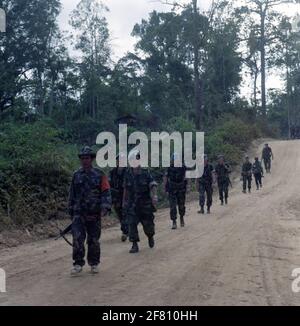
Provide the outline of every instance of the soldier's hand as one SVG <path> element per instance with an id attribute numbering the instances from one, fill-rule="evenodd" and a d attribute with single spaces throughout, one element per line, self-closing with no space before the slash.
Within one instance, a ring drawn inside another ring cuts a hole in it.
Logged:
<path id="1" fill-rule="evenodd" d="M 158 196 L 153 196 L 152 200 L 152 204 L 156 207 L 158 203 Z"/>
<path id="2" fill-rule="evenodd" d="M 109 211 L 106 209 L 102 209 L 101 212 L 101 217 L 104 217 L 108 215 Z"/>

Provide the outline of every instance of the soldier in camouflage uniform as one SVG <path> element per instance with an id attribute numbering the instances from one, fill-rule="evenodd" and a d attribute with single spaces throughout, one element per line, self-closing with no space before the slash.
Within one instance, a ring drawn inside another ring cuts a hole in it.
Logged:
<path id="1" fill-rule="evenodd" d="M 247 155 L 245 158 L 245 161 L 242 167 L 242 171 L 241 176 L 242 174 L 243 188 L 243 193 L 246 193 L 247 191 L 247 186 L 248 188 L 248 192 L 251 193 L 252 177 L 252 164 L 249 160 L 249 158 Z"/>
<path id="2" fill-rule="evenodd" d="M 158 201 L 157 192 L 157 184 L 148 170 L 143 168 L 138 163 L 135 165 L 131 163 L 131 167 L 126 170 L 124 186 L 123 209 L 126 213 L 129 229 L 129 239 L 132 243 L 132 247 L 130 253 L 134 254 L 139 252 L 138 242 L 140 242 L 138 227 L 139 223 L 143 225 L 144 232 L 148 238 L 148 243 L 150 248 L 154 248 L 155 244 L 154 238 L 155 232 L 154 214 L 156 211 L 156 206 Z M 132 153 L 129 158 L 131 162 L 135 159 L 139 160 L 139 153 Z"/>
<path id="3" fill-rule="evenodd" d="M 264 173 L 264 171 L 261 162 L 260 162 L 258 157 L 256 157 L 253 166 L 252 171 L 255 178 L 256 185 L 258 191 L 261 187 L 262 189 L 262 180 Z"/>
<path id="4" fill-rule="evenodd" d="M 93 274 L 99 273 L 98 266 L 100 263 L 100 247 L 101 225 L 101 217 L 107 215 L 111 208 L 111 201 L 110 186 L 107 178 L 101 170 L 93 167 L 93 161 L 97 155 L 88 147 L 84 147 L 79 156 L 81 163 L 81 167 L 78 171 L 74 173 L 70 189 L 69 200 L 69 211 L 72 218 L 73 252 L 74 267 L 71 273 L 74 277 L 80 274 L 85 263 L 85 241 L 87 237 L 88 251 L 87 259 Z"/>
<path id="5" fill-rule="evenodd" d="M 164 179 L 164 183 L 166 192 L 169 196 L 170 210 L 170 217 L 173 222 L 172 229 L 175 230 L 177 229 L 177 205 L 179 211 L 181 227 L 185 227 L 185 222 L 184 218 L 186 211 L 186 207 L 185 207 L 187 187 L 186 170 L 185 166 L 180 167 L 176 167 L 175 161 L 180 157 L 175 153 L 172 157 L 171 164 L 166 173 Z"/>
<path id="6" fill-rule="evenodd" d="M 266 143 L 262 153 L 262 159 L 264 162 L 266 173 L 271 173 L 271 161 L 274 160 L 274 156 L 271 147 L 267 144 Z"/>
<path id="7" fill-rule="evenodd" d="M 221 203 L 221 205 L 224 205 L 224 199 L 226 206 L 228 203 L 229 191 L 230 179 L 229 174 L 230 176 L 231 170 L 229 166 L 229 165 L 225 163 L 224 157 L 222 154 L 219 158 L 218 163 L 215 169 L 215 171 L 217 178 L 219 192 L 219 196 Z"/>
<path id="8" fill-rule="evenodd" d="M 199 192 L 200 196 L 200 206 L 201 210 L 197 213 L 203 214 L 205 213 L 204 209 L 205 203 L 206 200 L 207 208 L 207 213 L 210 214 L 210 210 L 212 205 L 213 199 L 213 173 L 214 169 L 212 165 L 210 163 L 209 165 L 208 157 L 209 156 L 205 155 L 204 160 L 204 172 L 202 176 L 202 177 L 197 180 L 197 188 Z"/>
<path id="9" fill-rule="evenodd" d="M 117 158 L 117 167 L 113 169 L 110 173 L 109 182 L 110 182 L 113 206 L 118 217 L 121 225 L 122 236 L 121 239 L 124 243 L 127 240 L 128 236 L 128 224 L 126 218 L 126 213 L 125 215 L 122 209 L 123 202 L 124 186 L 124 182 L 126 170 L 126 168 L 123 168 L 119 167 L 119 160 L 121 153 Z"/>

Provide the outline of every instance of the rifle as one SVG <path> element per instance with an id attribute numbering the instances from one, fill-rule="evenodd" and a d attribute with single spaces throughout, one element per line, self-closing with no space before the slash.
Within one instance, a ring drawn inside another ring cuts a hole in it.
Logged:
<path id="1" fill-rule="evenodd" d="M 57 225 L 58 230 L 60 231 L 59 236 L 56 237 L 55 240 L 56 241 L 60 239 L 61 238 L 63 238 L 69 245 L 73 247 L 73 245 L 66 237 L 67 234 L 71 233 L 72 229 L 72 224 L 70 224 L 65 230 L 61 230 Z"/>

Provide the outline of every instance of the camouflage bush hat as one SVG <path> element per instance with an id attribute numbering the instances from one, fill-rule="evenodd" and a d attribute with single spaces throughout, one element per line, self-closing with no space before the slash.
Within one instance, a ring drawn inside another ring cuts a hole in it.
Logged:
<path id="1" fill-rule="evenodd" d="M 94 159 L 95 157 L 96 159 L 96 154 L 90 147 L 86 146 L 85 146 L 78 155 L 78 156 L 80 159 L 85 156 L 89 156 Z"/>

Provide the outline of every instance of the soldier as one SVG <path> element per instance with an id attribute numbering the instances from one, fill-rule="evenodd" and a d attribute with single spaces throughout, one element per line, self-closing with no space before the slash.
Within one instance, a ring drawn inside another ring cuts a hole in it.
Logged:
<path id="1" fill-rule="evenodd" d="M 249 160 L 249 156 L 245 156 L 245 161 L 242 167 L 242 171 L 241 176 L 242 174 L 243 188 L 243 193 L 246 193 L 247 191 L 247 185 L 248 187 L 248 192 L 251 193 L 252 175 L 252 164 Z"/>
<path id="2" fill-rule="evenodd" d="M 91 267 L 91 273 L 96 275 L 99 271 L 98 266 L 100 263 L 100 247 L 101 225 L 101 217 L 106 216 L 111 209 L 111 200 L 110 187 L 108 179 L 102 171 L 93 167 L 93 161 L 97 157 L 90 147 L 85 147 L 78 156 L 81 161 L 81 168 L 74 174 L 71 185 L 69 197 L 69 211 L 72 218 L 73 252 L 74 267 L 71 272 L 72 277 L 80 274 L 85 264 L 85 241 L 87 237 L 88 253 L 87 257 L 88 263 Z"/>
<path id="3" fill-rule="evenodd" d="M 254 162 L 252 171 L 254 175 L 257 188 L 258 191 L 261 187 L 262 189 L 262 180 L 264 172 L 262 166 L 260 161 L 259 163 L 259 159 L 257 156 L 255 159 L 255 164 Z"/>
<path id="4" fill-rule="evenodd" d="M 206 200 L 207 208 L 207 214 L 210 214 L 210 210 L 212 205 L 213 197 L 212 199 L 213 193 L 213 171 L 214 171 L 213 167 L 210 163 L 209 165 L 208 157 L 206 154 L 204 157 L 204 172 L 202 176 L 202 177 L 197 180 L 197 190 L 199 191 L 200 197 L 200 204 L 201 210 L 197 213 L 201 214 L 205 214 L 204 208 L 205 204 L 205 200 Z"/>
<path id="5" fill-rule="evenodd" d="M 123 190 L 124 185 L 124 181 L 126 170 L 126 168 L 122 168 L 119 166 L 119 162 L 120 158 L 124 155 L 120 154 L 117 157 L 117 167 L 113 169 L 110 173 L 109 181 L 110 183 L 112 196 L 112 200 L 113 206 L 120 222 L 121 226 L 122 237 L 121 238 L 122 242 L 126 241 L 128 237 L 128 224 L 126 219 L 126 215 L 124 214 L 122 209 L 124 189 Z"/>
<path id="6" fill-rule="evenodd" d="M 272 150 L 267 143 L 265 146 L 262 153 L 262 159 L 264 162 L 265 168 L 267 173 L 271 173 L 271 160 L 274 160 L 274 158 Z"/>
<path id="7" fill-rule="evenodd" d="M 156 208 L 158 200 L 157 193 L 157 184 L 148 170 L 141 167 L 137 161 L 134 164 L 134 160 L 139 160 L 139 153 L 134 152 L 130 154 L 131 168 L 127 169 L 125 176 L 124 185 L 123 209 L 126 213 L 129 229 L 129 239 L 132 243 L 132 247 L 130 253 L 134 254 L 139 252 L 138 242 L 140 241 L 138 230 L 138 224 L 141 223 L 145 233 L 148 238 L 149 247 L 154 248 L 155 244 L 154 237 L 155 233 L 154 212 L 156 212 Z"/>
<path id="8" fill-rule="evenodd" d="M 229 185 L 231 184 L 229 176 L 231 172 L 229 165 L 225 163 L 224 157 L 222 154 L 220 157 L 219 155 L 218 163 L 215 169 L 215 171 L 217 178 L 219 192 L 219 196 L 221 203 L 222 207 L 224 204 L 224 199 L 226 206 L 228 203 L 229 189 Z"/>
<path id="9" fill-rule="evenodd" d="M 175 230 L 177 229 L 177 205 L 179 211 L 181 227 L 185 227 L 185 222 L 184 218 L 186 210 L 185 206 L 186 198 L 187 185 L 186 172 L 186 167 L 184 166 L 180 167 L 176 167 L 176 162 L 179 158 L 179 155 L 176 153 L 174 153 L 171 159 L 171 165 L 168 169 L 166 173 L 164 178 L 164 182 L 165 190 L 169 197 L 170 209 L 170 217 L 173 222 L 172 229 Z"/>

